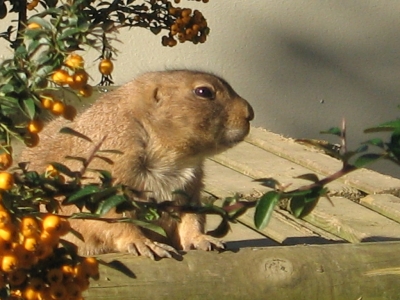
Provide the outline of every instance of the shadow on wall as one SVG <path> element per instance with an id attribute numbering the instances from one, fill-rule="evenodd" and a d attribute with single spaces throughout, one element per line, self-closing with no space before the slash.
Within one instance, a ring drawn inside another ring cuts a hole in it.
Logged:
<path id="1" fill-rule="evenodd" d="M 363 134 L 364 129 L 399 117 L 400 91 L 400 20 L 393 12 L 394 8 L 400 11 L 400 5 L 396 4 L 379 7 L 367 6 L 361 1 L 356 1 L 359 5 L 351 4 L 350 10 L 343 1 L 339 6 L 332 1 L 303 7 L 303 13 L 295 16 L 296 4 L 289 8 L 282 5 L 279 17 L 262 25 L 266 38 L 262 38 L 266 56 L 257 62 L 258 70 L 268 82 L 267 100 L 270 104 L 267 111 L 256 110 L 258 116 L 272 116 L 256 120 L 258 124 L 273 131 L 296 138 L 315 138 L 338 142 L 334 137 L 320 135 L 319 131 L 340 125 L 342 118 L 346 118 L 349 148 L 355 148 L 362 142 L 378 135 L 376 134 Z M 370 167 L 381 172 L 400 177 L 400 169 L 389 163 L 380 163 Z"/>

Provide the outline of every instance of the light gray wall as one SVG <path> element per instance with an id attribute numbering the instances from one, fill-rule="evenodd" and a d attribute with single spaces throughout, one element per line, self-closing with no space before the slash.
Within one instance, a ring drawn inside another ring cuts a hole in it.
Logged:
<path id="1" fill-rule="evenodd" d="M 113 44 L 121 51 L 115 62 L 114 77 L 116 84 L 123 84 L 139 73 L 150 70 L 178 68 L 192 68 L 214 72 L 229 81 L 239 94 L 252 103 L 256 113 L 255 125 L 295 138 L 329 138 L 318 134 L 320 130 L 339 125 L 343 116 L 347 119 L 349 143 L 354 146 L 370 137 L 362 133 L 362 129 L 397 117 L 400 92 L 400 1 L 344 0 L 244 0 L 212 0 L 207 4 L 182 0 L 180 6 L 198 7 L 206 17 L 211 28 L 211 33 L 207 42 L 196 46 L 186 43 L 173 48 L 161 47 L 161 36 L 156 36 L 143 29 L 122 30 L 119 39 L 123 42 Z M 95 59 L 97 54 L 92 51 L 84 56 L 95 83 L 99 80 Z M 384 164 L 378 169 L 400 177 L 400 172 Z M 11 53 L 1 47 L 0 54 Z M 6 28 L 1 20 L 1 28 Z"/>

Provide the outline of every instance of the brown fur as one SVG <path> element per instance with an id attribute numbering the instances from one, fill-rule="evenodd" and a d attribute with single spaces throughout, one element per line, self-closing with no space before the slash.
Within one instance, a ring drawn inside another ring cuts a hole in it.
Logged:
<path id="1" fill-rule="evenodd" d="M 21 161 L 30 161 L 30 169 L 42 171 L 50 161 L 62 162 L 74 170 L 79 170 L 81 166 L 78 162 L 63 159 L 67 155 L 84 156 L 89 154 L 93 144 L 73 136 L 56 134 L 62 126 L 68 126 L 86 135 L 96 143 L 106 136 L 102 149 L 113 149 L 124 151 L 123 155 L 109 155 L 115 163 L 111 166 L 96 158 L 89 167 L 99 169 L 109 169 L 117 181 L 142 191 L 150 191 L 148 195 L 158 201 L 169 200 L 178 200 L 184 203 L 200 204 L 203 173 L 202 166 L 205 158 L 228 149 L 244 139 L 249 130 L 249 122 L 253 117 L 252 108 L 245 100 L 238 96 L 224 80 L 206 73 L 190 71 L 166 71 L 145 74 L 116 90 L 104 95 L 92 106 L 80 115 L 71 123 L 58 119 L 51 122 L 40 135 L 41 141 L 37 147 L 23 152 Z M 164 216 L 159 223 L 169 235 L 167 240 L 159 239 L 132 224 L 110 224 L 98 221 L 78 220 L 71 220 L 72 226 L 82 234 L 85 239 L 83 243 L 71 235 L 69 239 L 77 244 L 82 254 L 94 254 L 108 252 L 129 252 L 137 255 L 167 257 L 176 252 L 174 248 L 183 250 L 196 249 L 208 250 L 223 247 L 220 242 L 204 234 L 205 216 L 185 213 L 180 216 L 180 223 Z M 199 87 L 206 87 L 216 94 L 213 99 L 196 95 L 194 91 Z M 184 190 L 191 198 L 171 194 L 175 190 Z M 63 213 L 72 213 L 71 207 L 63 207 Z M 117 216 L 115 212 L 108 217 Z"/>

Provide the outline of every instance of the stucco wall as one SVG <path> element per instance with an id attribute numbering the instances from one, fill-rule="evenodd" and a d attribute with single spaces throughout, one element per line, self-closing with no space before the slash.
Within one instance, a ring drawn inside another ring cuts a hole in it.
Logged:
<path id="1" fill-rule="evenodd" d="M 400 78 L 400 1 L 340 0 L 288 0 L 212 0 L 207 4 L 183 0 L 180 4 L 201 9 L 211 28 L 211 33 L 207 42 L 196 46 L 186 43 L 173 48 L 161 47 L 161 36 L 156 36 L 143 29 L 124 30 L 119 37 L 122 42 L 113 44 L 121 51 L 115 63 L 114 77 L 116 84 L 123 84 L 139 73 L 150 70 L 178 68 L 192 68 L 214 72 L 229 81 L 236 90 L 254 106 L 256 114 L 254 125 L 264 127 L 278 133 L 297 138 L 329 138 L 318 134 L 320 130 L 339 125 L 343 116 L 347 119 L 350 146 L 370 138 L 362 133 L 363 128 L 396 118 L 399 114 Z M 91 52 L 85 56 L 94 79 L 98 83 L 96 53 Z M 379 170 L 400 176 L 400 172 L 385 164 Z M 11 52 L 1 45 L 0 54 L 6 56 Z M 1 20 L 1 29 L 5 27 Z"/>

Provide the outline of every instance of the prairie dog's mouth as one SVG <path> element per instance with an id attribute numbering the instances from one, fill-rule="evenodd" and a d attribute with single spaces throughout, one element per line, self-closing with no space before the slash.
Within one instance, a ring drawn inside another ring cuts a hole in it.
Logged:
<path id="1" fill-rule="evenodd" d="M 228 147 L 232 147 L 237 144 L 243 141 L 246 136 L 248 135 L 250 126 L 248 126 L 245 128 L 230 129 L 224 133 L 223 144 Z"/>

